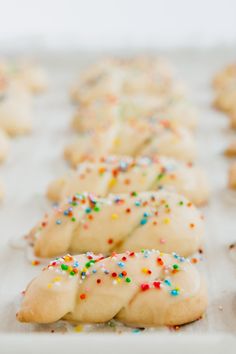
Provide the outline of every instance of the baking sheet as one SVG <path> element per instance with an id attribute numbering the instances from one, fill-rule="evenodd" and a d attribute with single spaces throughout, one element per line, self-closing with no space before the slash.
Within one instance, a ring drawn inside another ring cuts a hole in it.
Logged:
<path id="1" fill-rule="evenodd" d="M 0 176 L 6 185 L 6 197 L 0 208 L 0 223 L 1 227 L 0 248 L 0 269 L 1 273 L 0 292 L 1 296 L 0 307 L 0 334 L 15 333 L 19 334 L 36 332 L 61 332 L 61 326 L 47 327 L 19 324 L 15 318 L 20 293 L 31 279 L 40 271 L 40 266 L 30 266 L 25 255 L 25 251 L 9 247 L 9 241 L 22 235 L 29 230 L 49 206 L 44 196 L 48 182 L 68 169 L 62 157 L 63 146 L 74 137 L 68 126 L 74 109 L 69 100 L 68 95 L 69 87 L 74 81 L 80 69 L 84 67 L 87 63 L 96 59 L 96 55 L 92 53 L 81 53 L 57 54 L 43 53 L 40 60 L 48 72 L 50 80 L 49 90 L 41 96 L 34 99 L 33 132 L 30 136 L 15 139 L 12 143 L 11 152 L 8 161 L 0 167 Z M 198 161 L 207 171 L 210 181 L 212 193 L 209 205 L 203 209 L 206 217 L 207 231 L 204 255 L 204 272 L 207 278 L 210 301 L 206 317 L 194 323 L 180 328 L 177 333 L 199 335 L 208 334 L 210 339 L 216 333 L 222 338 L 227 335 L 236 333 L 236 264 L 230 256 L 228 247 L 236 238 L 236 197 L 234 193 L 226 190 L 228 161 L 222 154 L 223 150 L 233 133 L 227 129 L 227 120 L 224 115 L 211 109 L 212 93 L 210 86 L 210 81 L 214 72 L 231 60 L 236 57 L 236 48 L 225 50 L 180 50 L 164 53 L 172 62 L 177 69 L 178 75 L 186 81 L 190 89 L 190 96 L 199 109 L 199 129 L 197 133 L 197 138 L 199 154 Z M 175 333 L 174 330 L 155 330 L 155 338 Z M 130 335 L 139 335 L 144 338 L 148 333 L 141 331 L 137 333 L 130 330 Z M 84 331 L 75 331 L 76 335 L 83 337 Z M 7 341 L 7 336 L 1 338 Z"/>

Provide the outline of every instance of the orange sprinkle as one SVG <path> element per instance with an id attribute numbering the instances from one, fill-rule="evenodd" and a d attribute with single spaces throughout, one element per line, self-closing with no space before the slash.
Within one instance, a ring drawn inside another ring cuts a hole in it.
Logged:
<path id="1" fill-rule="evenodd" d="M 37 266 L 41 263 L 37 260 L 34 260 L 30 263 L 34 266 Z"/>

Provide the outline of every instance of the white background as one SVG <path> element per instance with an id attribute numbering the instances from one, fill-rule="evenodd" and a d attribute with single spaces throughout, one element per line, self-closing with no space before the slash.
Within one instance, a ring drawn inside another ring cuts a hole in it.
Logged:
<path id="1" fill-rule="evenodd" d="M 199 46 L 232 45 L 236 43 L 236 0 L 230 0 L 118 0 L 4 0 L 0 0 L 0 42 L 1 48 L 8 46 L 12 47 L 33 46 L 45 46 L 51 49 L 70 47 L 79 49 L 100 48 L 145 47 Z"/>

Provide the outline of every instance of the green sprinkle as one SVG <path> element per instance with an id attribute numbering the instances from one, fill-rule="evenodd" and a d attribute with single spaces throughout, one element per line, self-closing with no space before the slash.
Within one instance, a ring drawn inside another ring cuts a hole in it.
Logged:
<path id="1" fill-rule="evenodd" d="M 125 280 L 128 284 L 129 283 L 131 282 L 131 279 L 127 277 Z"/>
<path id="2" fill-rule="evenodd" d="M 185 203 L 182 201 L 180 201 L 179 204 L 181 206 Z"/>
<path id="3" fill-rule="evenodd" d="M 162 179 L 164 177 L 164 173 L 160 173 L 157 177 L 157 179 L 158 181 Z"/>
<path id="4" fill-rule="evenodd" d="M 73 216 L 71 219 L 72 222 L 75 222 L 76 220 L 75 216 L 74 218 Z"/>
<path id="5" fill-rule="evenodd" d="M 73 272 L 72 270 L 70 273 L 71 276 L 74 276 L 75 274 L 74 270 Z"/>
<path id="6" fill-rule="evenodd" d="M 179 270 L 179 266 L 176 264 L 174 264 L 173 267 L 173 269 L 177 270 L 178 268 Z"/>
<path id="7" fill-rule="evenodd" d="M 61 269 L 64 270 L 68 270 L 68 265 L 64 264 L 61 264 Z"/>
<path id="8" fill-rule="evenodd" d="M 100 207 L 99 206 L 95 206 L 94 209 L 95 212 L 99 212 L 100 211 Z"/>

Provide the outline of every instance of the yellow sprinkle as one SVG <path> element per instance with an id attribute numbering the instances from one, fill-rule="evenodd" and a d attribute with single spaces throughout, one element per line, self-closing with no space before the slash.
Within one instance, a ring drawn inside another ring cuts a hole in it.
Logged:
<path id="1" fill-rule="evenodd" d="M 50 283 L 49 282 L 47 286 L 49 287 L 47 288 L 52 288 L 52 284 Z"/>
<path id="2" fill-rule="evenodd" d="M 55 277 L 53 280 L 53 282 L 60 282 L 61 278 L 62 277 Z"/>
<path id="3" fill-rule="evenodd" d="M 118 219 L 118 215 L 117 214 L 113 214 L 112 213 L 111 218 L 114 220 Z"/>
<path id="4" fill-rule="evenodd" d="M 117 280 L 115 280 L 119 283 L 120 283 L 122 279 L 121 278 L 117 278 Z"/>
<path id="5" fill-rule="evenodd" d="M 163 222 L 166 224 L 169 224 L 170 223 L 170 219 L 169 218 L 165 218 L 164 220 L 163 218 Z"/>
<path id="6" fill-rule="evenodd" d="M 121 139 L 117 138 L 114 140 L 114 145 L 117 146 L 121 145 L 120 144 L 120 140 Z"/>
<path id="7" fill-rule="evenodd" d="M 147 272 L 147 268 L 142 268 L 142 272 L 146 274 Z"/>
<path id="8" fill-rule="evenodd" d="M 117 182 L 118 181 L 114 178 L 112 178 L 109 182 L 109 187 L 110 187 L 114 186 Z"/>
<path id="9" fill-rule="evenodd" d="M 83 330 L 83 326 L 82 325 L 78 325 L 74 328 L 75 332 L 82 332 Z"/>

